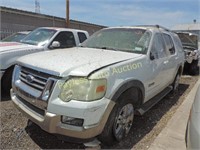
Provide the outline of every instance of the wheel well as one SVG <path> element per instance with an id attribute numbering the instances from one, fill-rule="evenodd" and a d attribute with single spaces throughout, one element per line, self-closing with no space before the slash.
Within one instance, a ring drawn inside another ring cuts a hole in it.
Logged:
<path id="1" fill-rule="evenodd" d="M 115 102 L 116 102 L 122 98 L 119 97 L 123 96 L 124 97 L 133 99 L 133 103 L 135 107 L 139 107 L 143 102 L 144 98 L 144 88 L 143 84 L 139 81 L 135 80 L 131 81 L 129 81 L 121 86 L 115 93 L 112 97 L 111 100 Z"/>
<path id="2" fill-rule="evenodd" d="M 10 90 L 12 81 L 11 82 L 12 76 L 12 74 L 14 66 L 12 66 L 7 69 L 6 70 L 2 77 L 1 82 L 1 93 L 4 93 L 5 95 L 9 95 Z"/>
<path id="3" fill-rule="evenodd" d="M 119 100 L 122 98 L 120 97 L 127 98 L 131 99 L 135 108 L 138 108 L 140 105 L 141 107 L 141 105 L 143 101 L 141 100 L 143 100 L 142 95 L 142 94 L 141 90 L 137 87 L 132 87 L 123 92 L 119 98 L 117 99 Z"/>
<path id="4" fill-rule="evenodd" d="M 11 66 L 5 70 L 5 73 L 3 75 L 2 80 L 5 80 L 3 79 L 8 76 L 6 75 L 13 71 L 14 67 L 14 66 L 15 65 Z"/>
<path id="5" fill-rule="evenodd" d="M 181 76 L 183 72 L 183 67 L 181 66 L 179 66 L 177 73 L 178 74 Z"/>

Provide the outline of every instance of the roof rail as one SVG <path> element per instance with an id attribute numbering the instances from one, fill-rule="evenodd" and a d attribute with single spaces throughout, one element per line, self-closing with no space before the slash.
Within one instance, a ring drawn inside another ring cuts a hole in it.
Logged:
<path id="1" fill-rule="evenodd" d="M 171 31 L 171 30 L 165 27 L 158 25 L 156 25 L 156 27 L 167 31 Z"/>
<path id="2" fill-rule="evenodd" d="M 137 25 L 140 27 L 155 27 L 159 29 L 161 29 L 172 32 L 171 30 L 162 26 L 158 25 Z"/>

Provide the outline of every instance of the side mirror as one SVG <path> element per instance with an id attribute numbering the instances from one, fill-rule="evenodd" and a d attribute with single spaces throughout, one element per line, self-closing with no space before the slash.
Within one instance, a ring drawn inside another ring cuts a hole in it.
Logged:
<path id="1" fill-rule="evenodd" d="M 51 48 L 59 48 L 60 46 L 60 42 L 56 41 L 53 41 L 52 45 L 51 43 Z"/>

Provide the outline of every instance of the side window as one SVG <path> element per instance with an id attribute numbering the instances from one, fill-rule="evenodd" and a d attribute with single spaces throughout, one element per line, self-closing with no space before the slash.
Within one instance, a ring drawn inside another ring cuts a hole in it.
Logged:
<path id="1" fill-rule="evenodd" d="M 163 34 L 166 45 L 167 50 L 171 55 L 175 54 L 175 48 L 172 40 L 170 36 L 166 34 Z"/>
<path id="2" fill-rule="evenodd" d="M 80 43 L 84 42 L 87 38 L 85 34 L 86 33 L 78 32 L 78 35 Z"/>
<path id="3" fill-rule="evenodd" d="M 76 46 L 74 35 L 72 32 L 66 31 L 65 32 L 61 32 L 57 35 L 53 41 L 58 41 L 60 43 L 60 47 L 58 48 L 68 48 Z"/>
<path id="4" fill-rule="evenodd" d="M 154 59 L 158 59 L 161 58 L 166 57 L 166 53 L 163 41 L 162 35 L 160 33 L 156 33 L 158 34 L 154 34 L 156 35 L 154 36 L 152 45 L 150 54 L 152 58 L 153 57 Z"/>

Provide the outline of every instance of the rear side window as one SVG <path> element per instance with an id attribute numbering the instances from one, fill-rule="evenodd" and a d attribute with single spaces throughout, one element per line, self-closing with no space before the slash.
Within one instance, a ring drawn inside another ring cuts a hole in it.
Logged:
<path id="1" fill-rule="evenodd" d="M 84 42 L 87 38 L 85 34 L 86 33 L 78 32 L 78 35 L 80 43 Z"/>
<path id="2" fill-rule="evenodd" d="M 65 32 L 60 32 L 55 38 L 53 41 L 58 41 L 60 43 L 60 47 L 58 48 L 66 48 L 75 47 L 76 45 L 74 35 L 73 33 L 68 31 L 63 31 Z"/>
<path id="3" fill-rule="evenodd" d="M 172 55 L 175 54 L 175 48 L 173 42 L 171 38 L 172 37 L 166 34 L 163 34 L 164 39 L 166 44 L 167 51 Z"/>

